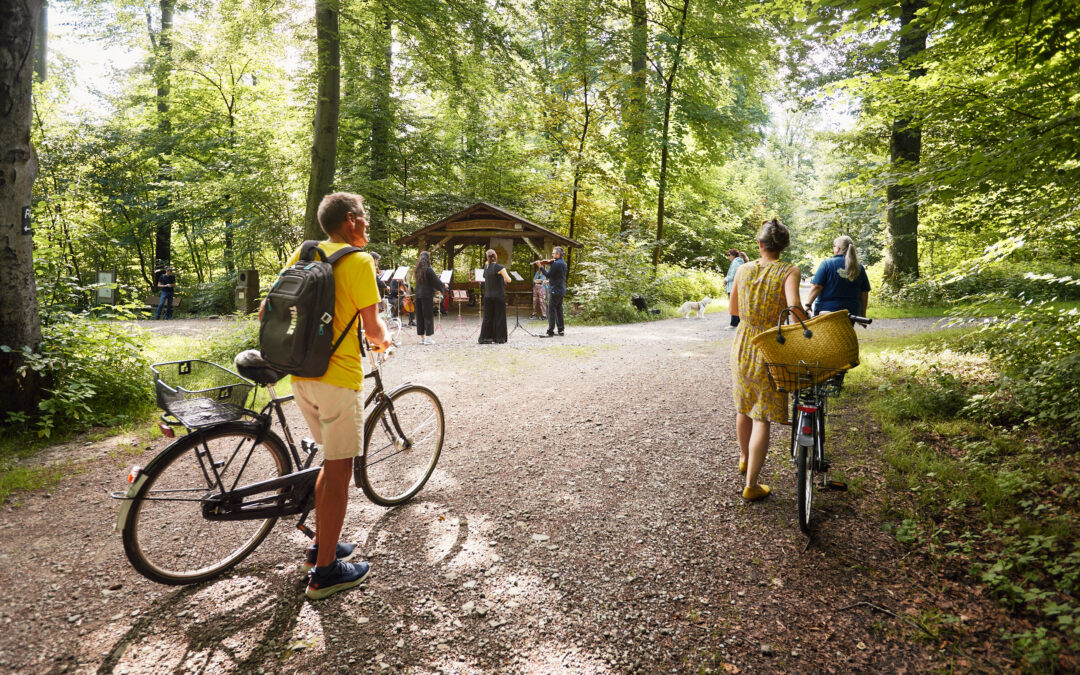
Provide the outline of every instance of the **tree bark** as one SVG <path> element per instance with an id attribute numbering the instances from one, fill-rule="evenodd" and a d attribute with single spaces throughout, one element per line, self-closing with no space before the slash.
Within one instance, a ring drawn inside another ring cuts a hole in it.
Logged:
<path id="1" fill-rule="evenodd" d="M 368 195 L 369 212 L 372 228 L 377 231 L 384 230 L 389 234 L 390 224 L 388 197 L 386 193 L 386 180 L 389 174 L 389 164 L 391 133 L 393 123 L 391 105 L 392 77 L 392 22 L 388 12 L 380 23 L 379 31 L 372 36 L 377 46 L 376 61 L 373 74 L 376 88 L 373 100 L 370 155 L 371 159 L 371 168 L 370 172 L 373 194 Z"/>
<path id="2" fill-rule="evenodd" d="M 918 244 L 918 232 L 919 218 L 917 196 L 914 186 L 894 183 L 887 187 L 887 224 L 888 242 L 883 273 L 884 281 L 895 288 L 906 279 L 919 277 Z M 891 163 L 895 173 L 914 169 L 920 161 L 921 145 L 921 130 L 908 116 L 894 119 L 891 130 L 890 149 Z M 927 5 L 925 0 L 907 0 L 901 4 L 901 29 L 898 52 L 900 66 L 909 65 L 926 47 L 926 31 L 917 24 L 916 12 Z M 912 69 L 912 75 L 917 77 L 925 72 L 921 69 Z"/>
<path id="3" fill-rule="evenodd" d="M 37 158 L 30 139 L 32 114 L 31 95 L 32 90 L 34 35 L 42 0 L 0 0 L 0 344 L 11 348 L 15 352 L 0 352 L 0 411 L 28 411 L 36 400 L 40 383 L 32 374 L 20 374 L 19 369 L 23 364 L 20 351 L 25 346 L 37 350 L 42 338 L 33 266 L 33 244 L 29 217 L 33 185 L 38 169 Z"/>
<path id="4" fill-rule="evenodd" d="M 639 197 L 646 164 L 645 137 L 647 128 L 646 107 L 647 67 L 647 13 L 646 0 L 630 0 L 631 20 L 631 73 L 625 121 L 627 137 L 627 154 L 624 175 L 625 185 L 621 212 L 620 231 L 625 232 L 639 228 L 640 212 L 639 205 L 635 203 Z"/>
<path id="5" fill-rule="evenodd" d="M 657 227 L 653 255 L 653 274 L 657 274 L 662 247 L 667 174 L 669 155 L 670 120 L 674 83 L 681 60 L 681 53 L 684 43 L 684 37 L 690 0 L 684 0 L 680 20 L 675 52 L 669 75 L 665 78 L 664 114 L 662 135 L 661 158 L 658 191 Z"/>
<path id="6" fill-rule="evenodd" d="M 155 248 L 156 266 L 162 269 L 171 263 L 171 247 L 172 221 L 168 211 L 170 200 L 166 186 L 171 177 L 170 151 L 171 125 L 169 101 L 171 86 L 170 80 L 173 67 L 172 58 L 172 32 L 175 4 L 175 0 L 160 0 L 161 24 L 157 39 L 154 74 L 157 86 L 157 102 L 159 142 L 164 146 L 160 159 L 159 176 L 160 190 L 157 202 L 157 215 L 159 219 L 156 227 Z"/>
<path id="7" fill-rule="evenodd" d="M 318 207 L 323 197 L 329 193 L 335 175 L 339 111 L 340 105 L 340 66 L 339 5 L 337 0 L 317 0 L 316 9 L 318 88 L 313 130 L 313 138 L 311 154 L 311 167 L 304 224 L 304 239 L 321 239 L 325 236 L 319 226 L 317 218 Z"/>

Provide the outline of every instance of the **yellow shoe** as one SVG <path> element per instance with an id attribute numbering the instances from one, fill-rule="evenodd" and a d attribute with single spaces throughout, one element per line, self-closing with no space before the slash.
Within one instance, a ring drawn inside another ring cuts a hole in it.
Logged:
<path id="1" fill-rule="evenodd" d="M 747 464 L 746 460 L 740 460 L 738 466 L 739 472 L 742 473 L 746 473 L 747 469 Z"/>
<path id="2" fill-rule="evenodd" d="M 756 486 L 748 487 L 744 488 L 742 495 L 743 499 L 747 501 L 754 501 L 762 499 L 766 497 L 770 494 L 771 490 L 769 486 L 764 484 L 759 484 Z"/>

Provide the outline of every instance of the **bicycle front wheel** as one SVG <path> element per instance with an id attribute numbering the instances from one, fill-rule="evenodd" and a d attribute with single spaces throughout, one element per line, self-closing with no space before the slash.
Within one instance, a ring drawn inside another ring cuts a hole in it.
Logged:
<path id="1" fill-rule="evenodd" d="M 257 443 L 258 431 L 252 424 L 230 423 L 188 434 L 165 450 L 142 472 L 146 479 L 134 496 L 122 533 L 125 553 L 136 570 L 153 581 L 173 585 L 201 582 L 217 575 L 237 564 L 257 547 L 275 524 L 276 517 L 247 520 L 209 520 L 203 517 L 203 506 L 207 498 L 221 493 L 221 485 L 227 490 L 288 474 L 291 464 L 282 440 L 270 431 Z"/>
<path id="2" fill-rule="evenodd" d="M 440 402 L 434 391 L 420 385 L 410 385 L 392 392 L 378 403 L 365 424 L 363 453 L 353 461 L 356 482 L 372 502 L 384 506 L 395 506 L 406 502 L 418 493 L 429 479 L 439 459 L 445 431 L 444 413 Z"/>
<path id="3" fill-rule="evenodd" d="M 812 448 L 800 444 L 796 449 L 797 479 L 798 517 L 800 529 L 809 536 L 814 485 L 813 476 L 813 462 L 811 456 Z"/>

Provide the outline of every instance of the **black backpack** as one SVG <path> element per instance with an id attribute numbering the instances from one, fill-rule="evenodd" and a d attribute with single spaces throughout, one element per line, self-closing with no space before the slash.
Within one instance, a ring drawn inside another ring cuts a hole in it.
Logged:
<path id="1" fill-rule="evenodd" d="M 343 247 L 328 257 L 318 247 L 319 241 L 309 240 L 303 243 L 298 260 L 294 265 L 282 271 L 268 292 L 260 321 L 259 338 L 260 348 L 263 358 L 275 368 L 286 373 L 303 377 L 320 377 L 326 373 L 331 356 L 348 333 L 360 313 L 355 314 L 336 341 L 332 337 L 335 300 L 333 266 L 339 259 L 361 249 L 351 246 Z"/>

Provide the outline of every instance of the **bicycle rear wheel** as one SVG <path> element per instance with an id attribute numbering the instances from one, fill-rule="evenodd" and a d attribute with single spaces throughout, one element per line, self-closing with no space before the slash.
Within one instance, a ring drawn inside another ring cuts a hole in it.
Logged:
<path id="1" fill-rule="evenodd" d="M 409 500 L 420 491 L 432 474 L 440 456 L 445 430 L 443 409 L 437 396 L 432 390 L 420 385 L 409 385 L 392 392 L 377 405 L 365 423 L 363 453 L 354 460 L 355 481 L 371 501 L 382 506 L 396 506 Z"/>
<path id="2" fill-rule="evenodd" d="M 287 474 L 292 466 L 283 443 L 272 431 L 257 443 L 258 432 L 254 424 L 230 423 L 192 433 L 178 440 L 152 461 L 141 474 L 145 480 L 134 496 L 122 531 L 125 554 L 137 571 L 153 581 L 173 585 L 195 583 L 209 579 L 236 565 L 257 547 L 275 524 L 277 517 L 247 520 L 208 520 L 202 515 L 205 498 L 221 492 L 214 478 L 214 468 L 226 490 Z"/>

